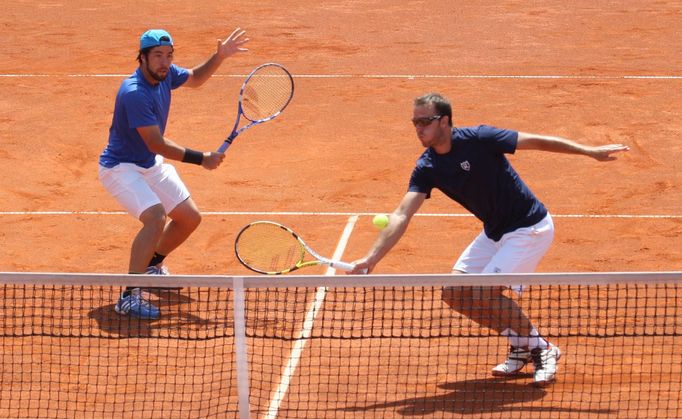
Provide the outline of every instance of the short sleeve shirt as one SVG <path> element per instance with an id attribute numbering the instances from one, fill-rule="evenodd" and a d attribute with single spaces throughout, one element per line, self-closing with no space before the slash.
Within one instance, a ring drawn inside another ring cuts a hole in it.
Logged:
<path id="1" fill-rule="evenodd" d="M 137 131 L 138 127 L 158 125 L 162 134 L 165 132 L 171 101 L 171 90 L 176 89 L 186 82 L 189 76 L 189 71 L 173 64 L 170 68 L 167 77 L 156 85 L 152 85 L 146 81 L 140 67 L 128 78 L 123 81 L 116 97 L 112 122 L 109 132 L 109 142 L 100 157 L 100 165 L 110 168 L 122 163 L 133 163 L 142 167 L 148 168 L 154 165 L 155 155 L 148 148 Z"/>
<path id="2" fill-rule="evenodd" d="M 499 241 L 503 235 L 516 229 L 531 226 L 542 220 L 547 214 L 547 210 L 520 178 L 507 159 L 505 154 L 514 154 L 518 139 L 518 132 L 482 125 L 475 127 L 453 128 L 451 137 L 452 145 L 450 152 L 441 155 L 429 148 L 420 156 L 412 173 L 409 184 L 409 191 L 425 193 L 428 199 L 434 187 L 461 205 L 482 221 L 486 235 L 494 241 Z"/>

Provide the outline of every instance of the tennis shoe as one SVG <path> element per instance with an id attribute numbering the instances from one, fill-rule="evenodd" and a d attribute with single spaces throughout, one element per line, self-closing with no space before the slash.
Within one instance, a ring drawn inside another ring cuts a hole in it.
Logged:
<path id="1" fill-rule="evenodd" d="M 539 387 L 545 387 L 555 381 L 558 362 L 561 356 L 561 352 L 559 348 L 550 344 L 545 348 L 536 348 L 531 351 L 532 360 L 535 367 L 534 380 L 535 385 Z"/>
<path id="2" fill-rule="evenodd" d="M 522 347 L 510 346 L 510 347 L 507 359 L 502 363 L 496 366 L 492 370 L 492 375 L 500 377 L 511 376 L 518 374 L 518 372 L 526 366 L 529 361 L 531 361 L 532 357 L 531 351 L 526 347 Z"/>
<path id="3" fill-rule="evenodd" d="M 163 266 L 149 266 L 146 270 L 145 274 L 150 275 L 170 275 L 170 273 L 166 267 L 166 266 L 161 265 Z"/>
<path id="4" fill-rule="evenodd" d="M 150 275 L 170 275 L 170 273 L 166 266 L 160 265 L 162 266 L 150 266 L 146 269 L 145 274 Z M 154 293 L 158 293 L 164 291 L 178 291 L 183 289 L 183 287 L 151 287 L 149 288 L 145 288 L 145 290 Z"/>
<path id="5" fill-rule="evenodd" d="M 115 306 L 115 311 L 120 314 L 125 315 L 130 315 L 141 319 L 154 320 L 158 319 L 160 316 L 160 310 L 148 301 L 142 297 L 142 292 L 138 287 L 131 290 L 127 290 L 122 293 L 120 298 Z"/>

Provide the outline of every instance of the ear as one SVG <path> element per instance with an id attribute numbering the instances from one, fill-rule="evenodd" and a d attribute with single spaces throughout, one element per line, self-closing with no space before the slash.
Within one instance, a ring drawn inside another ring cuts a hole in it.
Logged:
<path id="1" fill-rule="evenodd" d="M 452 119 L 449 116 L 445 115 L 446 116 L 441 119 L 445 119 L 445 120 L 445 124 L 449 127 L 453 127 L 455 125 L 452 123 Z M 446 119 L 444 118 L 448 118 Z"/>

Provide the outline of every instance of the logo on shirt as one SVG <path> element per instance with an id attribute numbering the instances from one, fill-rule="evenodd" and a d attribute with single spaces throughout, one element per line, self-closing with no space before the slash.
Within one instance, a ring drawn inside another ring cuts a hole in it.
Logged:
<path id="1" fill-rule="evenodd" d="M 464 161 L 460 163 L 461 168 L 466 171 L 470 171 L 470 163 L 468 161 Z"/>

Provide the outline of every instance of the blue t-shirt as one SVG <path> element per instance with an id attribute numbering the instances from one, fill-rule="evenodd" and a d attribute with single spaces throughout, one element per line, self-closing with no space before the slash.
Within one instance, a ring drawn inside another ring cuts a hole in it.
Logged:
<path id="1" fill-rule="evenodd" d="M 112 122 L 109 132 L 109 141 L 99 159 L 100 165 L 110 168 L 122 163 L 132 163 L 145 168 L 154 166 L 155 154 L 149 150 L 136 129 L 138 127 L 158 125 L 162 134 L 165 130 L 171 102 L 171 90 L 179 87 L 186 82 L 190 71 L 172 64 L 166 78 L 154 86 L 147 82 L 139 68 L 128 78 L 123 81 L 116 97 Z"/>
<path id="2" fill-rule="evenodd" d="M 412 173 L 408 191 L 426 193 L 428 199 L 433 188 L 437 188 L 446 195 L 460 204 L 483 222 L 486 235 L 494 241 L 499 241 L 503 235 L 519 228 L 528 227 L 542 220 L 547 214 L 547 210 L 520 178 L 504 155 L 505 153 L 514 154 L 518 139 L 518 132 L 483 125 L 476 127 L 452 128 L 452 150 L 440 156 L 430 147 L 421 155 Z"/>

